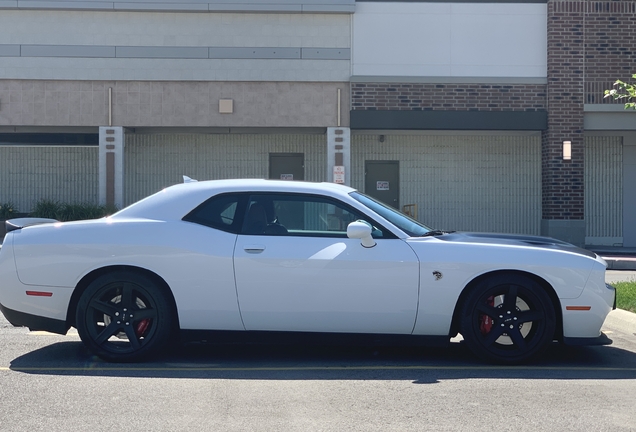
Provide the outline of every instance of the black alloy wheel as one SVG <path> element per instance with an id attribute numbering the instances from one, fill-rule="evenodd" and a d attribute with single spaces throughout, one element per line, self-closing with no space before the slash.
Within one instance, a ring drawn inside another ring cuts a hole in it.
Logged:
<path id="1" fill-rule="evenodd" d="M 76 313 L 76 326 L 81 339 L 92 352 L 107 361 L 120 362 L 137 361 L 157 353 L 168 345 L 174 323 L 174 319 L 171 307 L 163 287 L 159 286 L 143 274 L 132 272 L 121 271 L 100 276 L 90 284 L 80 298 Z"/>
<path id="2" fill-rule="evenodd" d="M 517 364 L 533 359 L 543 351 L 554 338 L 556 324 L 555 309 L 550 298 L 543 288 L 531 278 L 521 275 L 500 275 L 488 279 L 476 286 L 466 299 L 462 309 L 461 332 L 468 347 L 479 357 L 487 361 L 505 364 Z"/>

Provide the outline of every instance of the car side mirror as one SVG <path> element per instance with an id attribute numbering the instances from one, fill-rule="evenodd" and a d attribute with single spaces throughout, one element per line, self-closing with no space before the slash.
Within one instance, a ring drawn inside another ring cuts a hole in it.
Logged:
<path id="1" fill-rule="evenodd" d="M 359 220 L 350 223 L 347 227 L 347 234 L 348 238 L 355 239 L 360 239 L 362 246 L 366 248 L 370 248 L 375 247 L 376 243 L 372 237 L 372 226 L 366 221 Z"/>

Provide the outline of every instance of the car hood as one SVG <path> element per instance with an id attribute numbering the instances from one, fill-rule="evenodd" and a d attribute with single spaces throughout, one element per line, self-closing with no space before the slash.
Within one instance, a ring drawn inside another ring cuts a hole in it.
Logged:
<path id="1" fill-rule="evenodd" d="M 487 233 L 464 232 L 454 232 L 435 237 L 439 240 L 448 242 L 490 244 L 497 245 L 521 246 L 545 249 L 564 251 L 581 255 L 595 259 L 596 255 L 595 253 L 563 241 L 548 237 L 523 235 Z"/>

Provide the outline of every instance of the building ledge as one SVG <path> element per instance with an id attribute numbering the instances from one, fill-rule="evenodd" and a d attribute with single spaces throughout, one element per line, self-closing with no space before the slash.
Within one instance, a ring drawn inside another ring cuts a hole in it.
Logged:
<path id="1" fill-rule="evenodd" d="M 511 85 L 547 85 L 547 77 L 473 77 L 467 76 L 463 77 L 453 76 L 388 76 L 352 75 L 350 79 L 350 83 L 412 83 L 435 84 L 478 84 Z"/>
<path id="2" fill-rule="evenodd" d="M 584 104 L 584 112 L 614 112 L 631 113 L 632 115 L 636 115 L 636 110 L 626 110 L 624 104 L 620 103 L 620 104 L 613 103 L 615 104 Z"/>
<path id="3" fill-rule="evenodd" d="M 620 130 L 627 131 L 636 130 L 636 110 L 625 110 L 624 104 L 586 104 L 584 107 L 584 129 L 587 131 L 603 131 Z"/>
<path id="4" fill-rule="evenodd" d="M 355 0 L 304 0 L 266 3 L 258 0 L 189 0 L 185 2 L 177 0 L 152 0 L 148 1 L 130 0 L 105 1 L 100 0 L 0 0 L 0 9 L 35 10 L 75 10 L 108 11 L 168 12 L 221 12 L 232 13 L 236 12 L 255 13 L 333 13 L 352 14 L 355 10 Z"/>

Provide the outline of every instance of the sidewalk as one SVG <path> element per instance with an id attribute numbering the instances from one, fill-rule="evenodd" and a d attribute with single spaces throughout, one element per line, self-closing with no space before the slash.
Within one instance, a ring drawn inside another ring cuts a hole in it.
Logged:
<path id="1" fill-rule="evenodd" d="M 630 335 L 636 335 L 636 314 L 621 309 L 617 309 L 610 312 L 605 321 L 604 326 L 604 330 L 606 330 L 605 327 L 618 328 Z"/>

